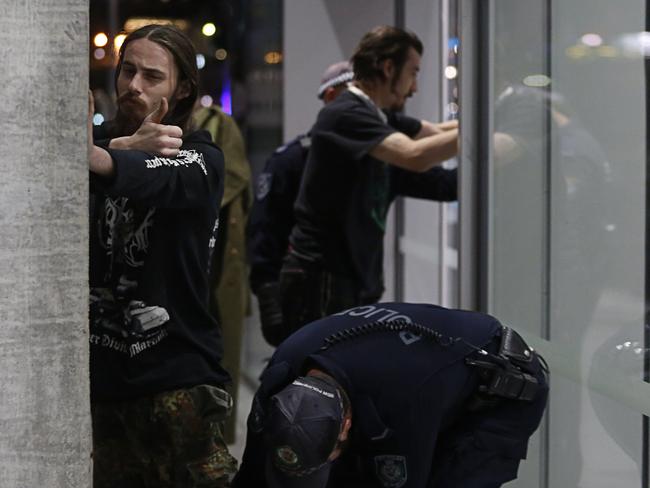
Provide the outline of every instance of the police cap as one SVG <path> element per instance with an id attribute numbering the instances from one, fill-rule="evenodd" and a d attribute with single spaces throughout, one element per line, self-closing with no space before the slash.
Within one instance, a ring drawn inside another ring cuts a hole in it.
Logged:
<path id="1" fill-rule="evenodd" d="M 344 418 L 344 408 L 341 394 L 333 383 L 322 377 L 307 376 L 299 378 L 272 397 L 264 424 L 265 440 L 268 451 L 266 473 L 268 485 L 272 488 L 324 488 L 327 484 L 331 465 L 328 458 L 335 448 Z"/>

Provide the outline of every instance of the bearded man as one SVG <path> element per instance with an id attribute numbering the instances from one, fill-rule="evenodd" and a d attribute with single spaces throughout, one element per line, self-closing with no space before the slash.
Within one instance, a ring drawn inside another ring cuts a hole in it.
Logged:
<path id="1" fill-rule="evenodd" d="M 197 97 L 198 76 L 195 51 L 189 38 L 175 27 L 150 25 L 130 33 L 120 49 L 116 80 L 118 111 L 115 119 L 98 127 L 88 148 L 91 187 L 90 320 L 91 384 L 95 487 L 175 487 L 228 486 L 237 466 L 223 442 L 222 425 L 233 404 L 224 387 L 230 376 L 221 366 L 222 346 L 220 330 L 208 310 L 208 267 L 218 225 L 218 213 L 223 192 L 224 158 L 206 131 L 191 132 L 191 112 Z"/>
<path id="2" fill-rule="evenodd" d="M 295 224 L 290 236 L 290 250 L 280 274 L 280 290 L 286 335 L 308 322 L 355 306 L 377 302 L 383 292 L 383 240 L 388 208 L 395 196 L 400 195 L 443 201 L 455 200 L 457 196 L 456 170 L 443 170 L 439 165 L 456 154 L 458 134 L 457 120 L 436 124 L 399 115 L 408 97 L 417 91 L 417 78 L 423 46 L 416 34 L 390 26 L 380 26 L 363 35 L 351 59 L 355 77 L 346 91 L 321 110 L 311 132 L 311 145 L 294 210 Z"/>

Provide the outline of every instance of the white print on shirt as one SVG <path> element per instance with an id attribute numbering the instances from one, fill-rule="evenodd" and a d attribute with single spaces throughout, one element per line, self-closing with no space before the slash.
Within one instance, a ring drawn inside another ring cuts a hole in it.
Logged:
<path id="1" fill-rule="evenodd" d="M 208 243 L 208 254 L 207 269 L 209 274 L 213 270 L 211 265 L 212 261 L 212 256 L 216 245 L 217 239 L 217 234 L 219 226 L 220 221 L 218 215 L 212 230 L 211 236 Z"/>
<path id="2" fill-rule="evenodd" d="M 373 321 L 382 322 L 392 322 L 402 320 L 408 323 L 413 323 L 412 319 L 406 315 L 401 314 L 397 311 L 370 305 L 362 306 L 340 312 L 332 315 L 337 315 L 341 316 L 346 315 L 353 317 L 373 318 Z M 415 334 L 407 330 L 399 333 L 400 338 L 405 345 L 410 345 L 420 340 L 421 336 Z"/>
<path id="3" fill-rule="evenodd" d="M 120 339 L 104 333 L 100 335 L 100 334 L 91 333 L 89 339 L 90 344 L 97 345 L 102 347 L 111 349 L 124 354 L 128 354 L 131 358 L 154 346 L 163 340 L 163 339 L 169 335 L 166 329 L 161 329 L 154 335 L 142 340 L 130 344 Z"/>
<path id="4" fill-rule="evenodd" d="M 149 246 L 149 230 L 153 225 L 153 218 L 156 208 L 150 208 L 141 222 L 135 227 L 134 209 L 128 206 L 128 200 L 125 196 L 116 199 L 106 198 L 105 203 L 103 224 L 100 228 L 100 241 L 109 254 L 120 253 L 113 248 L 116 243 L 116 231 L 121 233 L 123 256 L 124 260 L 129 266 L 138 267 L 143 265 L 146 252 Z"/>
<path id="5" fill-rule="evenodd" d="M 170 319 L 168 312 L 164 307 L 149 305 L 139 300 L 132 300 L 126 305 L 123 300 L 117 300 L 111 289 L 105 288 L 91 288 L 90 295 L 90 336 L 89 340 L 91 344 L 134 356 L 156 345 L 169 335 L 166 326 Z"/>
<path id="6" fill-rule="evenodd" d="M 208 245 L 210 252 L 213 250 L 216 244 L 216 238 L 219 226 L 219 218 L 218 216 L 213 227 L 210 240 Z"/>
<path id="7" fill-rule="evenodd" d="M 204 174 L 207 176 L 207 171 L 202 153 L 199 153 L 192 149 L 190 150 L 180 150 L 176 158 L 171 158 L 157 157 L 145 160 L 147 170 L 148 169 L 155 169 L 162 166 L 175 167 L 181 166 L 186 167 L 196 163 L 200 166 Z"/>

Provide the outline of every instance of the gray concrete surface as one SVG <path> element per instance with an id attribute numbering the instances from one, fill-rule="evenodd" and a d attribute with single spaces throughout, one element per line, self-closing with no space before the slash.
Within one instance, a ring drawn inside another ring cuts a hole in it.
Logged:
<path id="1" fill-rule="evenodd" d="M 88 74 L 88 0 L 0 0 L 0 173 L 0 410 L 0 487 L 5 488 L 71 488 L 90 486 L 90 434 L 87 329 L 87 221 L 86 121 Z"/>

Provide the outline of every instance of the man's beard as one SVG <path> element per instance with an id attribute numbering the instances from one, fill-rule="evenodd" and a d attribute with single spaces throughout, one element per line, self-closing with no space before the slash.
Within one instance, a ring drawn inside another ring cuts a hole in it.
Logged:
<path id="1" fill-rule="evenodd" d="M 394 112 L 399 112 L 403 111 L 405 106 L 406 100 L 412 96 L 412 93 L 410 92 L 403 96 L 397 92 L 396 86 L 399 80 L 399 74 L 395 74 L 391 81 L 391 94 L 395 97 L 396 101 L 391 105 L 389 109 Z"/>
<path id="2" fill-rule="evenodd" d="M 395 112 L 402 112 L 404 109 L 405 105 L 405 101 L 400 101 L 402 102 L 397 102 L 393 104 L 390 108 L 390 111 Z"/>
<path id="3" fill-rule="evenodd" d="M 146 111 L 146 107 L 144 103 L 140 101 L 137 97 L 127 92 L 117 98 L 117 112 L 115 117 L 111 123 L 111 136 L 116 137 L 129 136 L 136 132 L 142 123 L 146 115 L 135 115 L 133 111 L 134 108 L 141 114 Z M 129 104 L 133 106 L 125 110 L 125 104 Z"/>
<path id="4" fill-rule="evenodd" d="M 397 100 L 391 105 L 390 110 L 394 112 L 402 112 L 404 109 L 406 101 L 406 99 L 410 97 L 412 95 L 408 95 L 404 97 L 402 97 L 394 90 L 392 90 L 392 94 L 394 95 Z"/>
<path id="5" fill-rule="evenodd" d="M 156 109 L 154 108 L 148 112 L 146 105 L 135 96 L 126 93 L 117 98 L 117 113 L 110 125 L 110 132 L 112 137 L 132 136 L 139 128 L 148 114 Z M 161 122 L 164 123 L 172 112 L 174 105 L 174 96 L 169 99 L 169 108 L 167 113 Z M 125 104 L 134 105 L 125 110 Z"/>

